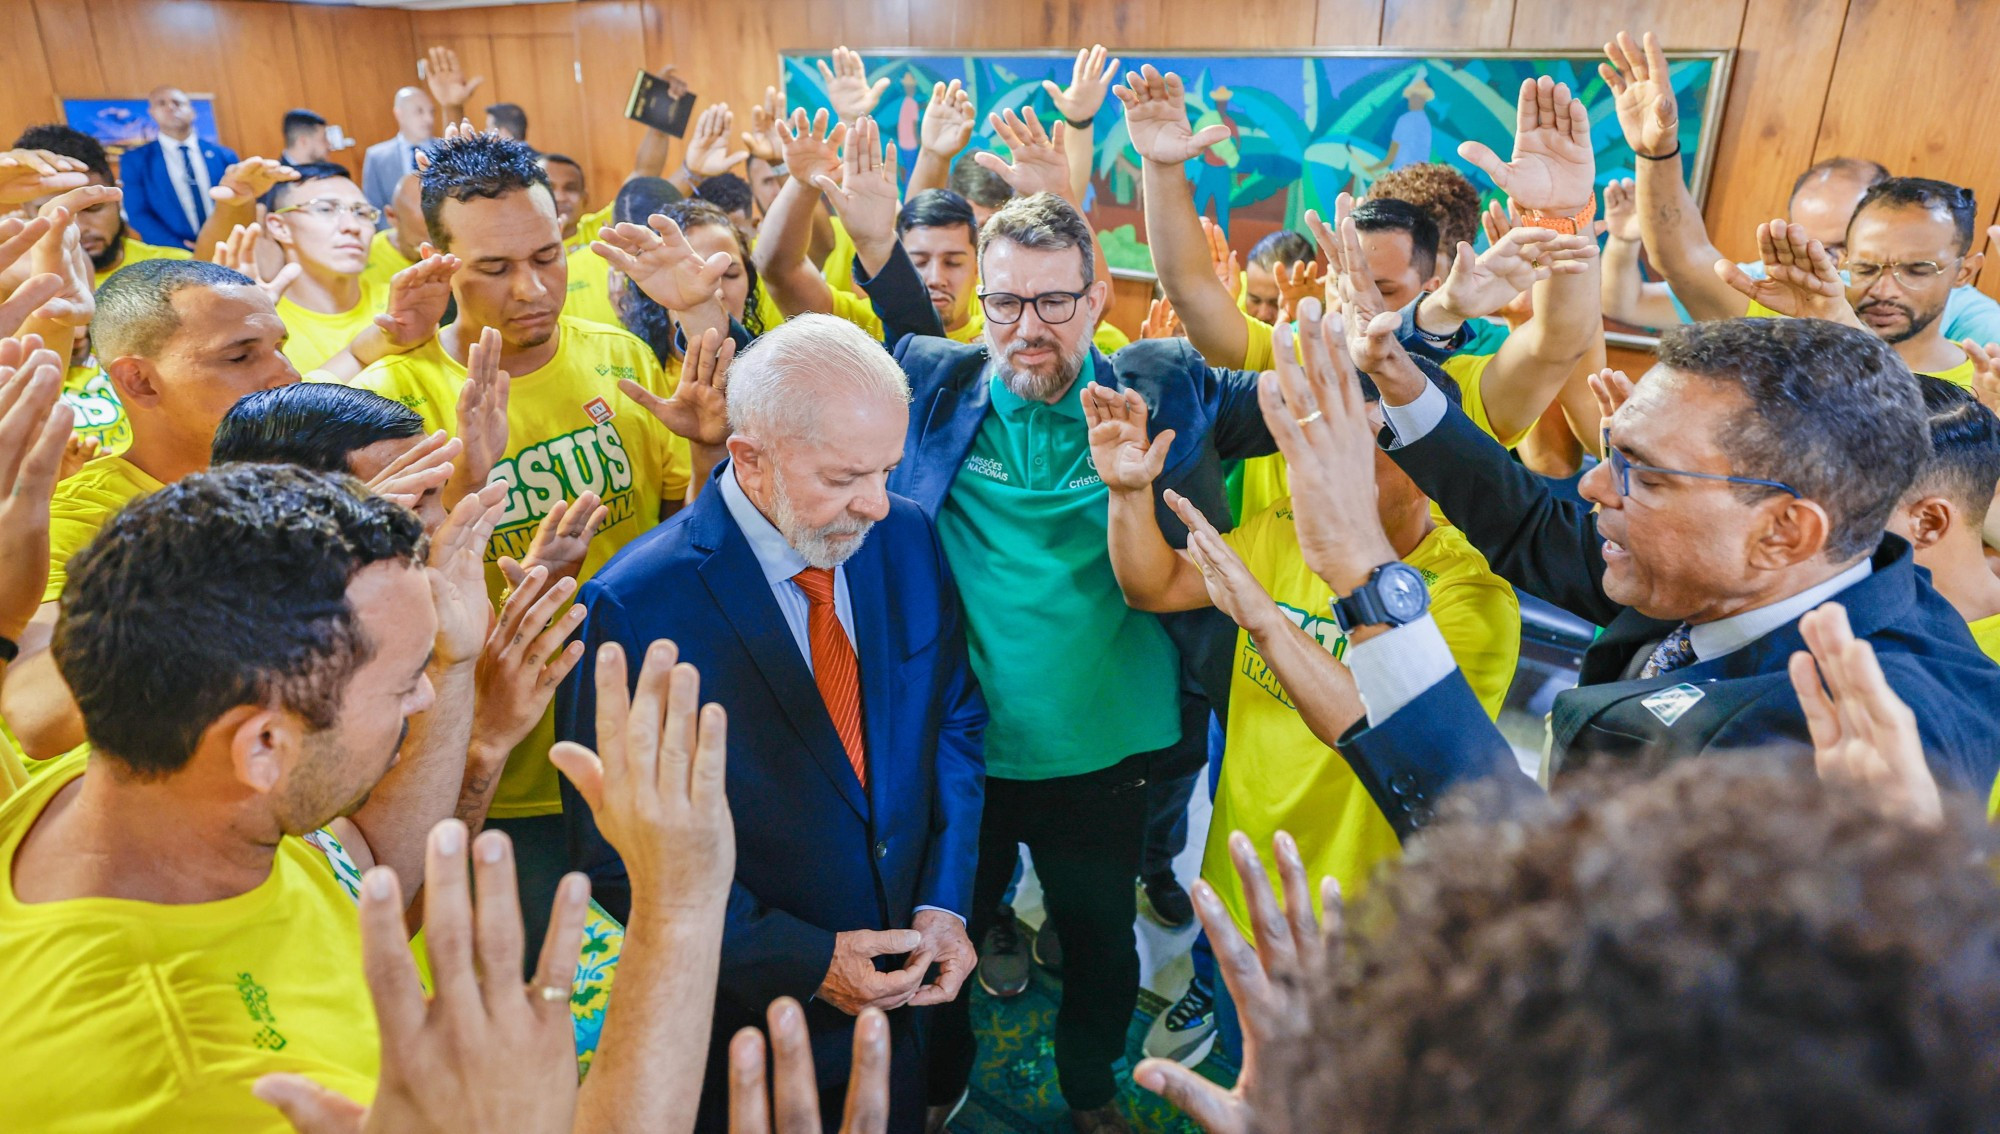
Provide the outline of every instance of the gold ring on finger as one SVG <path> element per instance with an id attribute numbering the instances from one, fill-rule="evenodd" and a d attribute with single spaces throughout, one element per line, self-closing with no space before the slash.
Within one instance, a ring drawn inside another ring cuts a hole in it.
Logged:
<path id="1" fill-rule="evenodd" d="M 570 999 L 570 990 L 563 988 L 547 985 L 535 984 L 530 986 L 542 1001 L 551 1003 Z"/>
<path id="2" fill-rule="evenodd" d="M 1306 416 L 1298 418 L 1294 421 L 1298 426 L 1303 427 L 1319 420 L 1323 417 L 1323 411 L 1316 408 L 1313 412 Z"/>

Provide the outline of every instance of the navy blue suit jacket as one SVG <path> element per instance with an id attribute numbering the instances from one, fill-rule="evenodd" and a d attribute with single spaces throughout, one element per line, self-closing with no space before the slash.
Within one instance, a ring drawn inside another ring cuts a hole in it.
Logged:
<path id="1" fill-rule="evenodd" d="M 198 233 L 190 226 L 167 170 L 164 151 L 157 140 L 129 150 L 119 159 L 126 217 L 144 242 L 162 247 L 183 248 L 191 246 Z M 228 166 L 238 162 L 237 153 L 224 146 L 198 137 L 198 145 L 211 185 L 219 184 Z"/>
<path id="2" fill-rule="evenodd" d="M 915 505 L 898 497 L 845 566 L 856 637 L 869 774 L 866 792 L 853 772 L 810 670 L 720 489 L 711 484 L 693 504 L 616 554 L 579 593 L 589 613 L 579 632 L 591 651 L 556 696 L 556 733 L 562 738 L 595 745 L 593 654 L 600 643 L 616 641 L 636 660 L 653 640 L 670 639 L 701 673 L 703 698 L 725 706 L 729 724 L 727 788 L 736 833 L 737 863 L 725 924 L 715 1031 L 722 1048 L 736 1028 L 759 1021 L 769 1001 L 784 994 L 808 1002 L 828 971 L 837 932 L 907 928 L 920 904 L 968 914 L 984 790 L 983 735 L 987 715 L 970 668 L 956 590 L 932 525 Z M 573 863 L 603 887 L 606 908 L 623 917 L 629 900 L 623 863 L 598 832 L 587 807 L 564 782 L 564 812 Z M 853 1022 L 823 1003 L 808 1008 L 815 1033 Z M 844 1083 L 847 1055 L 834 1042 L 819 1063 Z"/>
<path id="3" fill-rule="evenodd" d="M 1594 759 L 1669 758 L 1737 751 L 1810 752 L 1810 738 L 1786 669 L 1791 654 L 1805 648 L 1796 620 L 1727 655 L 1647 680 L 1622 680 L 1641 650 L 1649 650 L 1676 626 L 1621 606 L 1604 594 L 1602 544 L 1592 510 L 1556 496 L 1454 407 L 1431 434 L 1390 454 L 1510 583 L 1606 629 L 1585 653 L 1579 687 L 1557 695 L 1551 717 L 1551 758 L 1556 769 Z M 1961 615 L 1933 588 L 1903 539 L 1886 535 L 1873 555 L 1873 574 L 1839 594 L 1856 635 L 1871 641 L 1891 685 L 1914 710 L 1931 769 L 1943 788 L 1987 793 L 2000 767 L 2000 670 L 1976 646 Z M 1373 729 L 1362 725 L 1342 740 L 1341 750 L 1399 833 L 1407 835 L 1427 821 L 1436 798 L 1457 783 L 1488 776 L 1525 783 L 1506 741 L 1485 715 L 1461 675 L 1454 673 Z M 1654 696 L 1685 683 L 1700 697 L 1677 714 Z"/>

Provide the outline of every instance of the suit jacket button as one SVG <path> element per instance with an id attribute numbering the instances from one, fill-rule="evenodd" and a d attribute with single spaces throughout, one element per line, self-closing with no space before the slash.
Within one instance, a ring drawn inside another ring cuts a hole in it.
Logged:
<path id="1" fill-rule="evenodd" d="M 1390 789 L 1395 795 L 1402 796 L 1414 795 L 1417 784 L 1416 776 L 1409 772 L 1402 772 L 1393 776 L 1389 782 Z"/>
<path id="2" fill-rule="evenodd" d="M 875 846 L 875 854 L 878 859 L 886 859 L 888 852 L 888 845 L 886 841 L 880 841 Z"/>
<path id="3" fill-rule="evenodd" d="M 1408 813 L 1408 820 L 1412 828 L 1420 828 L 1426 826 L 1434 817 L 1434 811 L 1429 806 L 1417 806 L 1410 809 Z"/>

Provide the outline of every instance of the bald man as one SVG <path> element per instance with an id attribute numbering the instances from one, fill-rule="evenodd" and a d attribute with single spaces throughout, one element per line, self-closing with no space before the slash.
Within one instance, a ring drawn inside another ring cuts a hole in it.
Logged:
<path id="1" fill-rule="evenodd" d="M 177 87 L 162 86 L 149 93 L 149 113 L 157 128 L 157 140 L 127 151 L 120 163 L 126 215 L 145 243 L 163 247 L 192 249 L 197 236 L 215 206 L 209 191 L 220 183 L 227 168 L 238 161 L 235 151 L 197 135 L 195 110 L 188 95 Z"/>
<path id="2" fill-rule="evenodd" d="M 390 203 L 384 211 L 385 227 L 375 233 L 370 246 L 368 266 L 362 275 L 363 287 L 385 287 L 396 272 L 411 266 L 419 260 L 421 245 L 429 239 L 421 205 L 421 185 L 419 175 L 411 171 L 398 180 Z"/>
<path id="3" fill-rule="evenodd" d="M 419 87 L 403 87 L 396 92 L 392 109 L 399 131 L 395 137 L 369 147 L 365 154 L 362 187 L 365 198 L 379 210 L 386 210 L 394 198 L 399 179 L 415 169 L 415 155 L 419 147 L 434 137 L 435 109 L 430 95 Z M 388 221 L 385 213 L 377 228 L 386 227 Z"/>

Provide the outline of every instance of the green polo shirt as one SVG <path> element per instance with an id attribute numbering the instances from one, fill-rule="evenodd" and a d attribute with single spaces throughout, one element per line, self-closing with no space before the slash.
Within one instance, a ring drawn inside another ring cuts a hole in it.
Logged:
<path id="1" fill-rule="evenodd" d="M 1115 579 L 1107 547 L 1108 493 L 1091 462 L 1080 390 L 1093 379 L 1089 360 L 1066 396 L 1053 405 L 1021 399 L 990 376 L 992 405 L 944 502 L 937 528 L 962 596 L 972 664 L 989 708 L 984 752 L 988 776 L 1020 780 L 1048 779 L 1097 771 L 1134 754 L 1166 747 L 1179 740 L 1178 654 L 1155 615 L 1128 608 Z"/>

